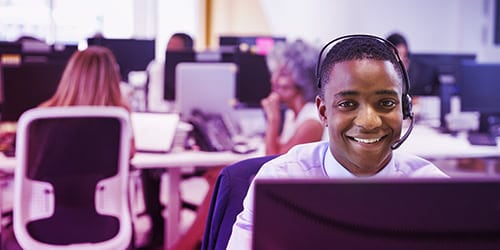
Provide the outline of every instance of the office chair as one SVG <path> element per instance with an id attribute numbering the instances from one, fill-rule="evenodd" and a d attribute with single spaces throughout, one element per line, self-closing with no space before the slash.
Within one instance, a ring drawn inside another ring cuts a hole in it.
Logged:
<path id="1" fill-rule="evenodd" d="M 128 193 L 129 166 L 131 131 L 128 112 L 118 107 L 75 107 L 36 108 L 23 113 L 18 124 L 16 153 L 17 163 L 15 174 L 13 214 L 14 234 L 23 249 L 128 249 L 132 243 L 132 226 Z"/>
<path id="2" fill-rule="evenodd" d="M 276 157 L 276 155 L 272 156 L 266 156 L 248 159 L 238 162 L 223 169 L 219 175 L 216 182 L 207 218 L 207 221 L 202 242 L 202 250 L 226 249 L 226 247 L 232 232 L 232 228 L 237 216 L 243 209 L 243 200 L 246 195 L 252 179 L 264 163 Z"/>

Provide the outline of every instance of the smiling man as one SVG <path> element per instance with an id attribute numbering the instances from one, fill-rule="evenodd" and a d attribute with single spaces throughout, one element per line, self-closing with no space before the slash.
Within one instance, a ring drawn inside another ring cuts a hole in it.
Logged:
<path id="1" fill-rule="evenodd" d="M 389 178 L 438 177 L 448 176 L 430 162 L 419 157 L 395 151 L 410 133 L 411 128 L 401 138 L 403 119 L 413 119 L 411 109 L 411 99 L 407 91 L 409 86 L 405 70 L 394 46 L 381 38 L 365 35 L 353 35 L 334 40 L 326 45 L 334 44 L 318 69 L 318 84 L 321 92 L 316 98 L 316 104 L 320 119 L 329 133 L 329 141 L 297 145 L 286 153 L 264 164 L 255 178 L 353 178 L 362 177 L 366 178 L 383 177 Z M 254 185 L 253 182 L 243 203 L 244 209 L 237 217 L 227 249 L 250 249 L 252 236 Z"/>

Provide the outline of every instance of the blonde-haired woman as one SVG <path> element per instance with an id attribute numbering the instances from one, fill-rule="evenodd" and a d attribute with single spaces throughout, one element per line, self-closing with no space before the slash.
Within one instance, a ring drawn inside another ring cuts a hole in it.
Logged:
<path id="1" fill-rule="evenodd" d="M 81 51 L 76 51 L 71 57 L 63 73 L 57 89 L 54 95 L 48 100 L 39 105 L 39 107 L 72 106 L 88 105 L 89 106 L 113 106 L 122 107 L 130 112 L 131 110 L 126 100 L 122 95 L 120 88 L 120 82 L 119 67 L 113 54 L 109 49 L 99 46 L 90 46 L 86 49 Z M 132 141 L 130 158 L 134 155 L 135 151 L 134 140 Z"/>
<path id="2" fill-rule="evenodd" d="M 71 57 L 63 73 L 57 89 L 54 95 L 48 100 L 40 105 L 41 107 L 58 106 L 71 106 L 84 105 L 107 106 L 116 106 L 123 107 L 130 111 L 130 107 L 121 95 L 120 86 L 120 78 L 118 65 L 114 56 L 110 50 L 104 47 L 96 46 L 91 46 L 82 51 L 76 51 Z"/>

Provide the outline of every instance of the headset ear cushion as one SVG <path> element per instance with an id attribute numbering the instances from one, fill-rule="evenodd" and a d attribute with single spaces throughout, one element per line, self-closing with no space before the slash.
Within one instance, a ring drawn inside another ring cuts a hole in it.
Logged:
<path id="1" fill-rule="evenodd" d="M 412 100 L 410 95 L 408 94 L 404 94 L 402 98 L 402 103 L 403 119 L 412 118 L 413 118 L 412 105 Z"/>

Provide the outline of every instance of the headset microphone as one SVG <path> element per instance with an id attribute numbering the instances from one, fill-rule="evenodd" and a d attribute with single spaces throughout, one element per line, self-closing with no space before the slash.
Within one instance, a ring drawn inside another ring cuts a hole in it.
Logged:
<path id="1" fill-rule="evenodd" d="M 394 150 L 400 147 L 401 145 L 409 136 L 410 135 L 413 128 L 414 122 L 413 115 L 409 117 L 410 121 L 410 125 L 407 130 L 405 134 L 392 145 L 391 144 L 391 149 Z"/>

